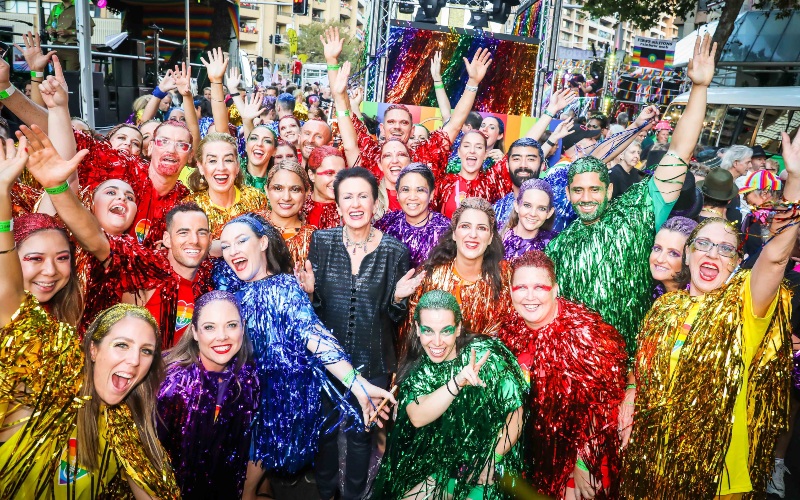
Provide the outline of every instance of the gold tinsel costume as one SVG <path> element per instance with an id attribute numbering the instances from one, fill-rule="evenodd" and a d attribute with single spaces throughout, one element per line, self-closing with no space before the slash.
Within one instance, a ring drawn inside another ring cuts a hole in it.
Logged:
<path id="1" fill-rule="evenodd" d="M 773 463 L 773 452 L 777 436 L 787 427 L 791 362 L 789 333 L 790 294 L 783 286 L 768 313 L 757 325 L 764 335 L 759 341 L 759 333 L 743 333 L 745 322 L 753 321 L 754 315 L 743 310 L 752 304 L 750 297 L 750 271 L 740 271 L 722 288 L 705 296 L 692 297 L 685 291 L 669 293 L 659 298 L 645 318 L 639 338 L 635 367 L 637 381 L 636 410 L 631 438 L 623 462 L 622 497 L 639 499 L 709 499 L 719 494 L 746 492 L 730 483 L 749 479 L 754 493 L 763 495 Z M 746 415 L 746 428 L 734 429 L 735 414 Z M 735 447 L 739 459 L 725 462 Z M 678 359 L 672 357 L 673 347 L 682 349 Z M 698 312 L 694 321 L 686 317 L 694 310 Z M 737 412 L 737 400 L 742 407 Z"/>
<path id="2" fill-rule="evenodd" d="M 294 262 L 304 264 L 308 257 L 310 243 L 313 232 L 317 229 L 315 226 L 308 224 L 303 224 L 297 232 L 282 232 L 282 235 L 289 250 Z"/>
<path id="3" fill-rule="evenodd" d="M 266 194 L 246 185 L 243 189 L 236 188 L 236 199 L 233 205 L 228 208 L 224 208 L 212 202 L 207 189 L 202 191 L 195 192 L 182 201 L 193 201 L 201 207 L 208 217 L 209 223 L 209 228 L 212 234 L 213 239 L 219 239 L 221 231 L 226 223 L 230 220 L 240 215 L 250 212 L 256 212 L 264 210 L 267 206 L 267 199 Z"/>
<path id="4" fill-rule="evenodd" d="M 3 429 L 19 424 L 23 424 L 0 449 L 0 499 L 23 498 L 75 498 L 80 499 L 111 498 L 116 499 L 132 497 L 132 493 L 122 474 L 132 479 L 151 496 L 166 499 L 179 498 L 180 494 L 169 464 L 165 462 L 163 470 L 155 470 L 145 453 L 129 409 L 125 404 L 103 408 L 98 419 L 100 449 L 100 470 L 88 472 L 72 462 L 78 411 L 86 401 L 77 396 L 82 386 L 84 359 L 79 339 L 73 327 L 55 321 L 29 293 L 8 324 L 0 330 L 0 423 L 21 407 L 32 410 L 32 416 L 17 422 L 5 422 Z"/>

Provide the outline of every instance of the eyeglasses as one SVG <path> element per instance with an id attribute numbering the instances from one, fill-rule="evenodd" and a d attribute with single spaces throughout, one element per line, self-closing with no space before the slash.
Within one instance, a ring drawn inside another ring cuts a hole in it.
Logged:
<path id="1" fill-rule="evenodd" d="M 163 148 L 169 148 L 174 144 L 177 150 L 183 152 L 187 152 L 191 150 L 192 146 L 190 143 L 175 141 L 162 137 L 156 137 L 153 141 L 158 147 Z"/>
<path id="2" fill-rule="evenodd" d="M 729 243 L 716 243 L 704 238 L 699 239 L 695 239 L 692 243 L 693 247 L 698 251 L 706 253 L 710 252 L 712 248 L 717 247 L 719 255 L 730 258 L 737 256 L 737 248 Z"/>

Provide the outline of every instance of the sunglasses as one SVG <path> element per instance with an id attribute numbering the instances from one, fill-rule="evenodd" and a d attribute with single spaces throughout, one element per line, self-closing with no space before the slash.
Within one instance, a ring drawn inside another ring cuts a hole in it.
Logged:
<path id="1" fill-rule="evenodd" d="M 175 141 L 162 137 L 156 137 L 153 141 L 158 147 L 166 149 L 170 147 L 174 144 L 177 150 L 183 152 L 187 152 L 191 150 L 192 146 L 190 143 Z"/>

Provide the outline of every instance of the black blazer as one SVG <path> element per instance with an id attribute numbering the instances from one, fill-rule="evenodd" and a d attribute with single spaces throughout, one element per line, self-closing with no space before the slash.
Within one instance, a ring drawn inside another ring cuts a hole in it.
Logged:
<path id="1" fill-rule="evenodd" d="M 407 247 L 394 237 L 384 234 L 376 249 L 364 257 L 357 275 L 352 275 L 350 257 L 343 242 L 342 226 L 330 229 L 315 231 L 312 236 L 308 257 L 312 264 L 315 278 L 314 307 L 319 318 L 338 340 L 351 359 L 353 366 L 359 370 L 365 378 L 371 379 L 397 370 L 394 345 L 397 337 L 397 327 L 407 313 L 407 301 L 394 303 L 394 291 L 397 283 L 409 268 L 409 253 Z"/>

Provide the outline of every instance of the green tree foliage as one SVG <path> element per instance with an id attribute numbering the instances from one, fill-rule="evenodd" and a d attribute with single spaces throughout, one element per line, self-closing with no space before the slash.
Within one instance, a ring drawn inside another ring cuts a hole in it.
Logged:
<path id="1" fill-rule="evenodd" d="M 340 62 L 349 61 L 354 64 L 358 62 L 360 55 L 363 50 L 363 43 L 356 38 L 350 31 L 348 26 L 339 22 L 329 22 L 327 23 L 313 23 L 309 25 L 300 26 L 298 36 L 298 54 L 308 54 L 308 62 L 315 63 L 324 63 L 323 47 L 321 42 L 320 37 L 328 27 L 338 27 L 341 35 L 345 40 L 340 58 Z"/>

